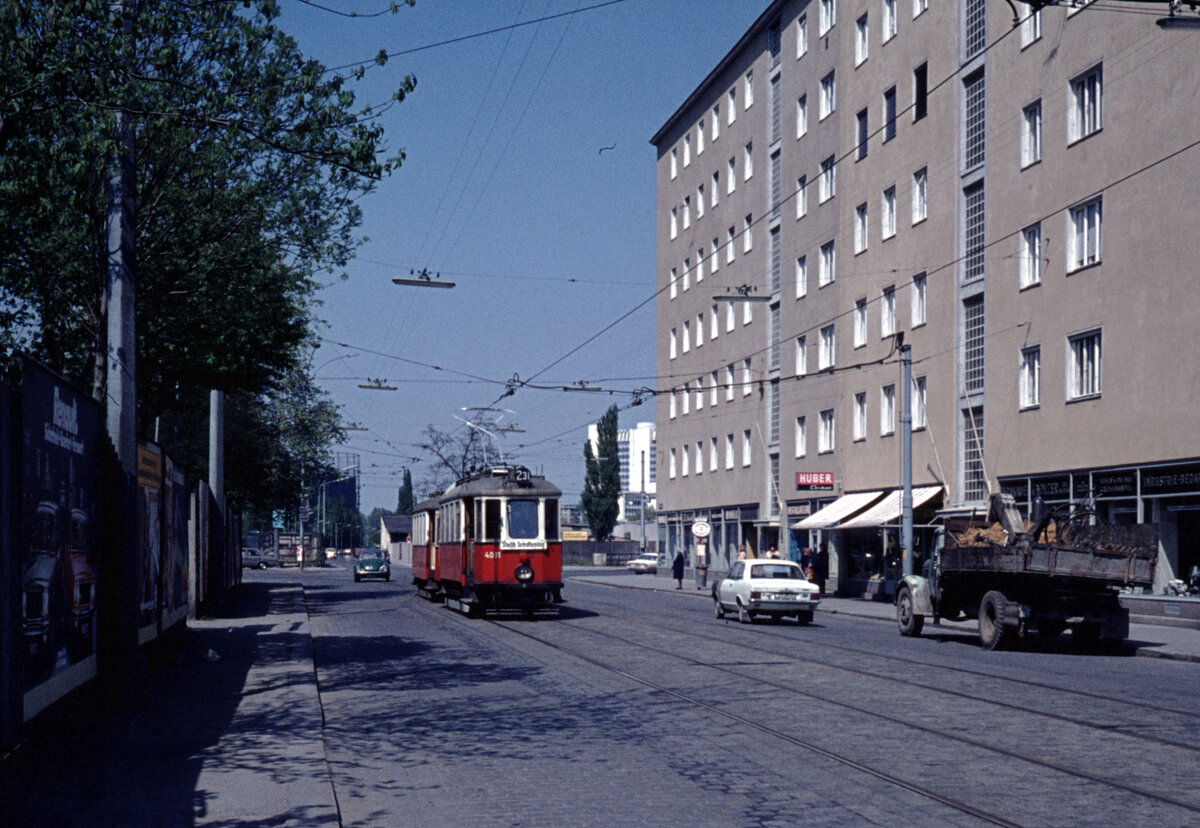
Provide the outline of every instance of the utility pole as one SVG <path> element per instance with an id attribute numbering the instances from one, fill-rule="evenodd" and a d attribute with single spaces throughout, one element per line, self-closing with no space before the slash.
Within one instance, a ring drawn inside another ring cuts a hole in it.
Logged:
<path id="1" fill-rule="evenodd" d="M 639 501 L 640 505 L 640 554 L 644 558 L 646 550 L 645 527 L 645 507 L 646 489 L 645 466 L 645 456 L 646 452 L 643 449 L 640 453 L 641 457 L 641 488 Z"/>
<path id="2" fill-rule="evenodd" d="M 901 501 L 901 539 L 902 575 L 908 576 L 913 574 L 913 512 L 912 489 L 912 429 L 911 406 L 911 346 L 903 343 L 903 336 L 899 333 L 901 400 L 900 422 L 901 428 L 901 452 L 900 461 L 902 484 Z"/>

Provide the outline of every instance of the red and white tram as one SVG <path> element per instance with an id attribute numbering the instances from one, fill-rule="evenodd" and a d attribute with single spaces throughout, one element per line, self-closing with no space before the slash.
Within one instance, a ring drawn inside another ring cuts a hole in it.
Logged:
<path id="1" fill-rule="evenodd" d="M 506 465 L 489 468 L 459 481 L 447 491 L 417 505 L 413 518 L 413 582 L 423 594 L 473 615 L 490 610 L 531 610 L 551 608 L 562 601 L 562 551 L 559 516 L 560 489 L 523 467 Z"/>

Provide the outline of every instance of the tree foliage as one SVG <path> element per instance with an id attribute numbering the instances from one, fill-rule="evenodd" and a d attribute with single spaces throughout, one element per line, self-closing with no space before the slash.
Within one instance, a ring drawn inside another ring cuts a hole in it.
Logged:
<path id="1" fill-rule="evenodd" d="M 247 429 L 245 464 L 271 478 L 265 489 L 234 487 L 255 502 L 295 485 L 296 461 L 280 469 L 268 465 L 293 449 L 268 446 L 266 438 L 296 412 L 285 401 L 311 353 L 318 273 L 341 271 L 360 242 L 361 198 L 402 161 L 403 152 L 388 155 L 378 115 L 414 89 L 415 79 L 404 77 L 392 100 L 380 106 L 357 106 L 349 80 L 302 56 L 294 41 L 277 27 L 277 0 L 126 0 L 28 0 L 0 6 L 0 227 L 0 354 L 20 347 L 68 378 L 103 395 L 96 358 L 107 350 L 105 317 L 107 181 L 115 150 L 114 113 L 124 110 L 137 129 L 136 302 L 140 433 L 148 437 L 161 414 L 175 423 L 175 438 L 190 446 L 207 431 L 191 432 L 208 407 L 190 408 L 212 388 L 228 391 L 227 415 Z M 315 395 L 305 393 L 318 420 L 331 413 Z M 301 444 L 312 434 L 294 435 Z"/>
<path id="2" fill-rule="evenodd" d="M 613 404 L 597 422 L 597 446 L 594 452 L 590 441 L 584 443 L 584 455 L 586 467 L 582 503 L 593 536 L 598 540 L 608 539 L 611 535 L 619 514 L 620 482 L 618 450 L 618 408 Z"/>
<path id="3" fill-rule="evenodd" d="M 425 470 L 421 487 L 424 494 L 428 495 L 435 491 L 444 491 L 458 480 L 487 465 L 486 440 L 477 430 L 467 427 L 450 432 L 442 431 L 430 424 L 425 427 L 422 441 L 417 446 L 434 460 Z"/>
<path id="4" fill-rule="evenodd" d="M 397 506 L 394 514 L 403 515 L 412 515 L 414 504 L 414 494 L 412 477 L 409 469 L 406 466 L 403 471 L 403 482 L 399 488 Z"/>

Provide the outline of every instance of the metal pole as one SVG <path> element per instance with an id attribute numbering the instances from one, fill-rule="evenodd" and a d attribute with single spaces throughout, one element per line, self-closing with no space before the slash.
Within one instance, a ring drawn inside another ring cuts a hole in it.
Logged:
<path id="1" fill-rule="evenodd" d="M 645 451 L 640 451 L 641 459 L 641 488 L 639 501 L 640 507 L 640 554 L 644 557 L 646 549 L 645 528 L 645 497 L 646 493 L 645 476 Z"/>
<path id="2" fill-rule="evenodd" d="M 901 383 L 901 410 L 900 414 L 901 434 L 901 456 L 900 461 L 902 481 L 901 506 L 901 540 L 902 574 L 908 576 L 913 574 L 912 550 L 913 546 L 912 462 L 911 374 L 911 346 L 903 343 L 900 347 Z"/>
<path id="3" fill-rule="evenodd" d="M 219 506 L 224 513 L 224 392 L 212 388 L 210 392 L 210 418 L 208 483 Z"/>

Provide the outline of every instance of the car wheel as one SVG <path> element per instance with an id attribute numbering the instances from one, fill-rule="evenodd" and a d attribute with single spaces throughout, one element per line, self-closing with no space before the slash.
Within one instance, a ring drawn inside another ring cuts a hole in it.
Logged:
<path id="1" fill-rule="evenodd" d="M 802 626 L 808 626 L 813 620 L 813 613 L 811 612 L 802 612 L 797 615 L 797 623 Z"/>
<path id="2" fill-rule="evenodd" d="M 388 575 L 384 577 L 385 582 L 388 581 L 390 581 L 390 575 Z"/>
<path id="3" fill-rule="evenodd" d="M 739 599 L 737 604 L 738 618 L 739 622 L 745 624 L 752 623 L 752 616 Z"/>
<path id="4" fill-rule="evenodd" d="M 726 612 L 718 597 L 714 595 L 715 617 L 718 619 L 725 619 Z"/>
<path id="5" fill-rule="evenodd" d="M 914 613 L 911 589 L 907 585 L 902 587 L 896 603 L 897 619 L 899 629 L 902 636 L 911 637 L 919 635 L 923 627 L 924 615 L 918 615 Z"/>
<path id="6" fill-rule="evenodd" d="M 360 575 L 356 572 L 354 575 L 354 582 L 358 583 L 361 579 Z"/>

